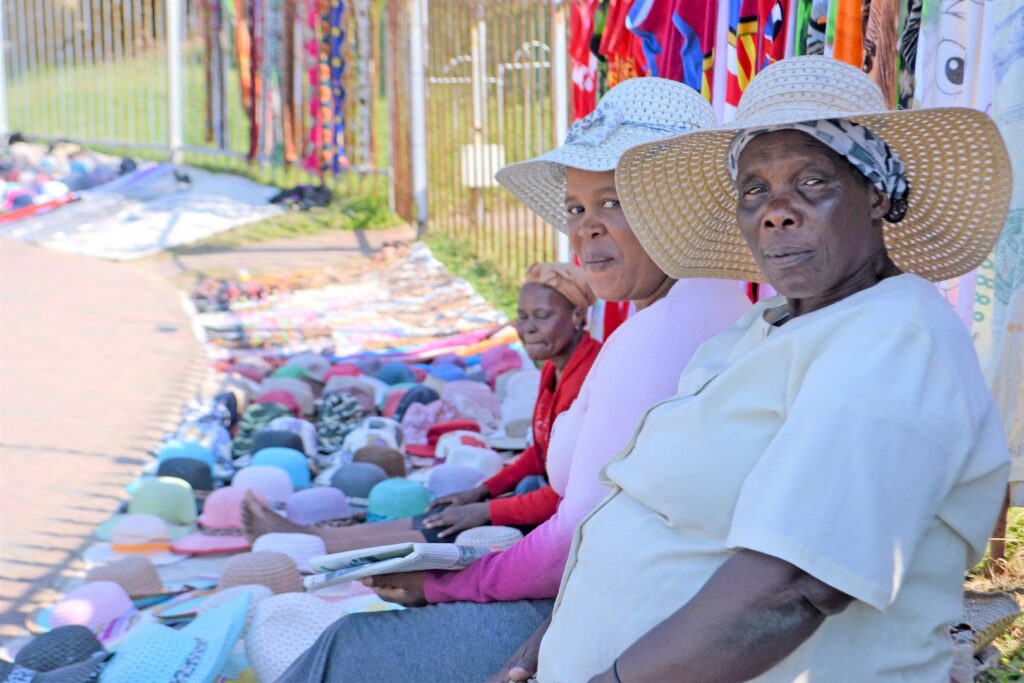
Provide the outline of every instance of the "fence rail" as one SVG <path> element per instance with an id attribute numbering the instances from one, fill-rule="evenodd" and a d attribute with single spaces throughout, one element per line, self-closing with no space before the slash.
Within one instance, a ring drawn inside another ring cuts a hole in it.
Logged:
<path id="1" fill-rule="evenodd" d="M 63 139 L 128 153 L 171 156 L 181 152 L 184 161 L 223 170 L 249 173 L 280 185 L 323 180 L 351 192 L 386 192 L 393 210 L 409 222 L 427 221 L 431 229 L 473 246 L 478 256 L 494 261 L 505 275 L 517 278 L 529 262 L 555 258 L 558 245 L 555 233 L 492 181 L 499 166 L 525 159 L 550 148 L 565 132 L 567 72 L 552 43 L 564 14 L 554 0 L 349 0 L 335 4 L 321 0 L 4 0 L 2 15 L 6 36 L 1 64 L 6 81 L 6 128 L 42 142 Z"/>

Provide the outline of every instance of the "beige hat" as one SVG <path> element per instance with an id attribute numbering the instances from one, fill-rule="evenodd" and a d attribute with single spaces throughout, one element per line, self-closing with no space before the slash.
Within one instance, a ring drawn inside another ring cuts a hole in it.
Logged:
<path id="1" fill-rule="evenodd" d="M 512 527 L 504 526 L 481 526 L 462 531 L 455 539 L 456 545 L 473 546 L 482 546 L 504 550 L 510 547 L 523 537 L 522 532 Z"/>
<path id="2" fill-rule="evenodd" d="M 714 127 L 717 123 L 713 110 L 701 95 L 685 84 L 665 79 L 649 77 L 625 80 L 607 92 L 591 114 L 573 124 L 563 145 L 533 159 L 503 167 L 495 176 L 498 181 L 538 215 L 563 233 L 567 230 L 567 215 L 565 207 L 567 167 L 589 171 L 612 171 L 625 151 L 637 145 L 667 138 L 696 129 Z"/>
<path id="3" fill-rule="evenodd" d="M 303 591 L 302 577 L 294 561 L 284 553 L 263 551 L 239 554 L 232 557 L 225 565 L 221 574 L 219 586 L 221 590 L 239 585 L 256 584 L 266 586 L 275 594 Z"/>
<path id="4" fill-rule="evenodd" d="M 878 86 L 862 71 L 839 61 L 817 56 L 789 58 L 771 65 L 754 78 L 743 95 L 735 122 L 712 130 L 700 131 L 637 147 L 623 154 L 616 171 L 616 186 L 626 217 L 647 253 L 664 272 L 677 279 L 706 277 L 760 281 L 765 280 L 739 231 L 736 216 L 736 189 L 727 167 L 728 147 L 739 131 L 827 119 L 848 119 L 865 127 L 888 144 L 903 161 L 910 187 L 909 206 L 902 221 L 884 226 L 885 243 L 894 262 L 905 271 L 936 281 L 963 275 L 979 265 L 991 251 L 1003 227 L 1010 195 L 1011 173 L 1007 151 L 995 123 L 983 113 L 965 108 L 933 109 L 891 112 Z"/>
<path id="5" fill-rule="evenodd" d="M 86 576 L 86 582 L 99 581 L 112 581 L 120 585 L 132 599 L 158 595 L 165 593 L 164 586 L 153 563 L 149 559 L 139 556 L 129 556 L 90 570 Z"/>

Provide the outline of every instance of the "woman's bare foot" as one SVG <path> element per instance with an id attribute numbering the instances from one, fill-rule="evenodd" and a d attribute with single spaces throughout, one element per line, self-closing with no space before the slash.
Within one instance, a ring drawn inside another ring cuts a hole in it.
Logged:
<path id="1" fill-rule="evenodd" d="M 260 536 L 269 533 L 277 532 L 286 533 L 317 533 L 313 527 L 304 527 L 289 521 L 266 507 L 253 495 L 251 491 L 247 491 L 242 504 L 242 517 L 243 531 L 247 539 L 252 543 Z"/>

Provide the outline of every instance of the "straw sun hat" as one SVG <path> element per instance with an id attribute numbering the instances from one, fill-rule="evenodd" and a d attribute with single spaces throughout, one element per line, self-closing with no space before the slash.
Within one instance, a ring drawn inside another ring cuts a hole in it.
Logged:
<path id="1" fill-rule="evenodd" d="M 614 170 L 621 155 L 632 147 L 699 129 L 713 127 L 717 124 L 713 110 L 700 94 L 682 83 L 659 78 L 648 77 L 627 80 L 615 86 L 602 98 L 595 111 L 574 124 L 568 132 L 565 144 L 533 159 L 504 167 L 494 176 L 502 185 L 542 218 L 562 232 L 567 230 L 565 200 L 567 183 L 565 167 L 597 172 Z"/>
<path id="2" fill-rule="evenodd" d="M 1007 213 L 1011 182 L 1009 157 L 996 126 L 988 116 L 974 110 L 958 108 L 890 112 L 878 86 L 861 70 L 829 58 L 810 56 L 783 60 L 769 67 L 752 80 L 739 105 L 736 120 L 731 124 L 636 147 L 623 154 L 616 172 L 616 185 L 626 217 L 648 255 L 671 277 L 709 277 L 761 281 L 765 280 L 738 229 L 736 217 L 736 189 L 726 165 L 727 150 L 734 136 L 741 130 L 844 117 L 864 126 L 883 139 L 904 162 L 910 189 L 908 210 L 901 222 L 884 225 L 885 243 L 894 262 L 905 271 L 936 281 L 959 276 L 978 266 L 994 247 Z"/>

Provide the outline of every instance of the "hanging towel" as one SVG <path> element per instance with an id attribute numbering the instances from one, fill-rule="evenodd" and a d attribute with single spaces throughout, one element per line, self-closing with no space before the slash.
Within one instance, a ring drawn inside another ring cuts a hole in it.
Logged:
<path id="1" fill-rule="evenodd" d="M 864 37 L 863 56 L 863 69 L 878 84 L 890 106 L 895 106 L 897 101 L 897 58 L 899 19 L 899 0 L 871 0 L 869 17 Z"/>

